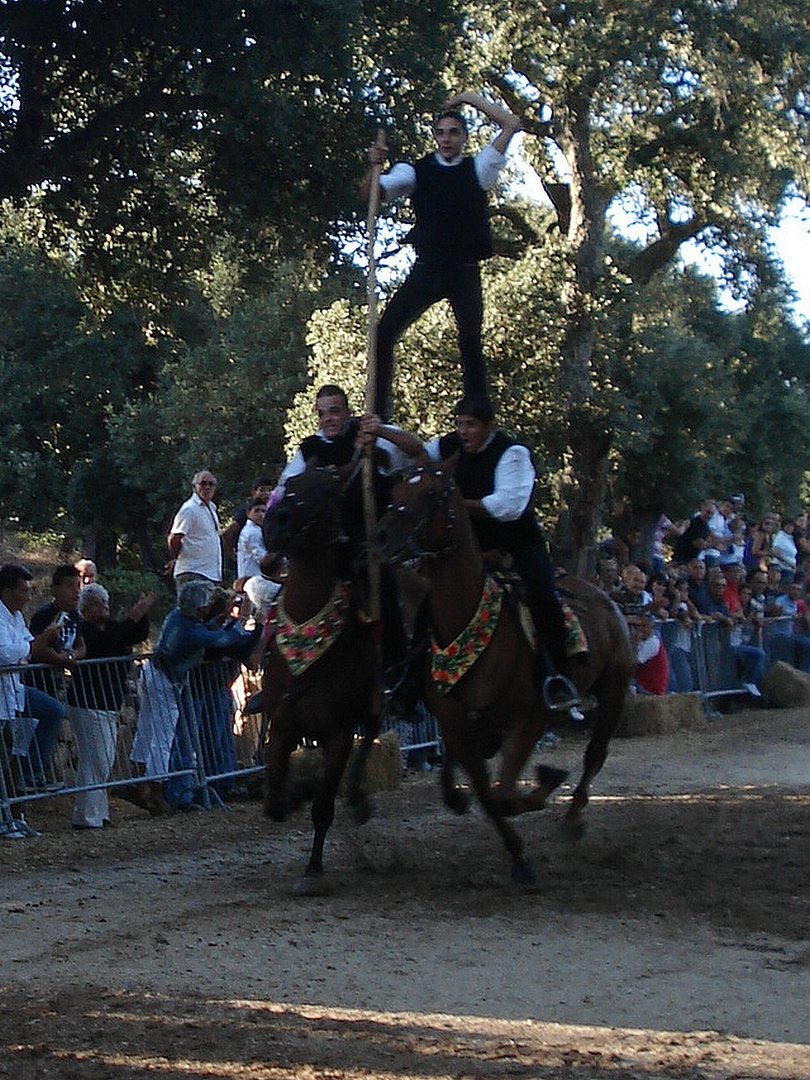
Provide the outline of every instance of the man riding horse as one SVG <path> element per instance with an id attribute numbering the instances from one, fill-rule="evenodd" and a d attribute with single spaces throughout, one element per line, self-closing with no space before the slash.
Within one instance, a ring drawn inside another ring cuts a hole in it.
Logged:
<path id="1" fill-rule="evenodd" d="M 576 706 L 580 699 L 575 686 L 561 673 L 566 663 L 567 643 L 565 617 L 555 589 L 554 574 L 544 539 L 534 515 L 531 504 L 536 475 L 528 447 L 512 439 L 495 427 L 492 407 L 486 395 L 467 393 L 456 407 L 456 431 L 431 440 L 421 448 L 433 460 L 446 460 L 458 453 L 455 480 L 471 517 L 479 546 L 484 553 L 498 551 L 510 555 L 526 587 L 528 605 L 540 646 L 537 651 L 537 679 L 548 707 L 555 710 L 567 710 Z M 380 423 L 377 416 L 366 416 L 361 424 L 364 437 L 385 438 L 414 457 L 416 435 Z"/>
<path id="2" fill-rule="evenodd" d="M 283 498 L 287 481 L 292 477 L 302 474 L 310 463 L 348 471 L 359 461 L 358 440 L 360 420 L 352 415 L 345 390 L 336 384 L 326 384 L 317 391 L 315 405 L 320 426 L 317 433 L 304 439 L 296 452 L 283 469 L 278 484 L 271 497 L 271 508 Z M 386 683 L 397 683 L 408 646 L 403 625 L 395 576 L 390 568 L 382 567 L 381 592 L 383 634 L 383 663 L 387 670 Z M 378 457 L 375 473 L 375 492 L 378 511 L 382 511 L 387 504 L 396 474 L 405 466 L 409 455 L 417 454 L 422 445 L 419 439 L 395 428 L 390 428 L 398 433 L 396 441 L 384 433 L 375 439 L 375 451 Z M 340 576 L 347 580 L 354 575 L 354 563 L 366 538 L 359 470 L 346 489 L 342 505 L 342 521 L 346 542 L 343 547 L 339 568 Z"/>

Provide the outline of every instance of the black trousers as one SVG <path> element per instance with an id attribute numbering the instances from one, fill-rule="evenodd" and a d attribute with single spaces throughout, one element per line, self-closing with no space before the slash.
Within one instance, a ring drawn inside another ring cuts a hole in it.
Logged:
<path id="1" fill-rule="evenodd" d="M 556 670 L 563 671 L 566 660 L 566 635 L 564 614 L 556 591 L 553 567 L 543 538 L 539 535 L 535 542 L 511 550 L 515 564 L 526 586 L 528 597 L 528 604 L 538 636 Z"/>
<path id="2" fill-rule="evenodd" d="M 393 353 L 395 344 L 409 326 L 430 307 L 442 299 L 448 299 L 456 319 L 465 393 L 487 393 L 487 378 L 481 340 L 483 305 L 480 269 L 477 263 L 450 266 L 428 265 L 418 259 L 405 282 L 388 303 L 378 325 L 377 336 L 376 397 L 375 412 L 386 420 L 391 419 L 393 410 L 392 389 L 394 364 Z"/>

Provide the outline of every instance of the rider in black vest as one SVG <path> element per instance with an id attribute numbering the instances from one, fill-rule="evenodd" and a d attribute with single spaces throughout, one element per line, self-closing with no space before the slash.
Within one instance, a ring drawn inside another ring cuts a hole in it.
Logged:
<path id="1" fill-rule="evenodd" d="M 538 670 L 546 703 L 556 709 L 571 709 L 581 700 L 572 683 L 560 673 L 566 664 L 566 633 L 564 615 L 556 592 L 554 573 L 543 537 L 532 510 L 531 501 L 536 474 L 528 448 L 494 428 L 492 408 L 486 396 L 469 394 L 464 396 L 457 406 L 457 431 L 426 443 L 425 449 L 431 458 L 444 460 L 459 452 L 454 475 L 456 484 L 465 501 L 482 552 L 497 551 L 508 553 L 526 586 L 528 603 L 541 647 L 538 654 Z M 385 427 L 384 436 L 412 453 L 403 440 L 412 436 Z M 375 418 L 366 418 L 364 429 L 374 433 L 380 430 Z"/>
<path id="2" fill-rule="evenodd" d="M 272 506 L 283 497 L 285 484 L 290 477 L 302 473 L 310 462 L 323 466 L 347 467 L 354 459 L 360 422 L 351 415 L 345 391 L 339 386 L 328 384 L 319 389 L 316 396 L 316 406 L 320 427 L 317 434 L 304 438 L 294 456 L 286 465 L 271 499 Z M 383 661 L 386 668 L 397 669 L 388 681 L 398 681 L 407 648 L 407 641 L 400 610 L 396 578 L 389 567 L 381 567 L 381 600 L 383 631 Z M 340 552 L 339 572 L 347 579 L 353 576 L 355 559 L 365 538 L 365 530 L 361 476 L 359 471 L 346 491 L 343 500 L 342 524 L 347 540 Z M 377 510 L 381 514 L 388 502 L 393 480 L 390 474 L 377 468 L 374 473 Z M 397 452 L 389 443 L 388 453 Z"/>
<path id="3" fill-rule="evenodd" d="M 417 259 L 407 279 L 387 305 L 377 328 L 376 414 L 387 419 L 392 415 L 393 352 L 395 344 L 410 324 L 440 299 L 449 300 L 457 324 L 465 392 L 487 393 L 487 379 L 481 341 L 483 302 L 479 262 L 492 254 L 486 191 L 494 184 L 505 160 L 505 150 L 521 123 L 514 114 L 468 90 L 449 99 L 434 126 L 437 150 L 413 164 L 401 162 L 380 178 L 381 193 L 386 199 L 410 195 L 417 223 L 409 238 L 415 245 Z M 463 155 L 467 135 L 465 120 L 457 108 L 464 103 L 477 109 L 502 128 L 494 140 L 473 157 Z M 368 148 L 371 167 L 383 165 L 387 149 L 376 145 Z M 372 173 L 365 177 L 363 191 L 368 199 Z"/>

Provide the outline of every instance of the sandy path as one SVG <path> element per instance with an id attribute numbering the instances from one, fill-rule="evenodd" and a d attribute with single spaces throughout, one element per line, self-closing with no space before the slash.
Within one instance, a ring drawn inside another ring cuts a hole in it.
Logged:
<path id="1" fill-rule="evenodd" d="M 517 894 L 505 885 L 506 860 L 489 826 L 477 813 L 458 819 L 439 807 L 434 776 L 410 777 L 399 790 L 376 796 L 376 818 L 358 831 L 341 809 L 326 848 L 335 894 L 318 902 L 295 899 L 290 890 L 309 849 L 306 813 L 281 826 L 267 823 L 254 803 L 223 812 L 152 820 L 117 802 L 118 828 L 97 835 L 71 831 L 66 800 L 31 807 L 28 817 L 45 835 L 38 841 L 2 841 L 0 900 L 0 1078 L 141 1076 L 155 1067 L 161 1075 L 252 1076 L 423 1076 L 762 1075 L 810 1077 L 810 816 L 810 722 L 800 711 L 729 717 L 699 732 L 616 741 L 589 810 L 589 831 L 575 848 L 558 834 L 560 806 L 519 823 L 544 878 L 539 893 Z M 547 758 L 575 766 L 584 744 L 567 737 Z"/>

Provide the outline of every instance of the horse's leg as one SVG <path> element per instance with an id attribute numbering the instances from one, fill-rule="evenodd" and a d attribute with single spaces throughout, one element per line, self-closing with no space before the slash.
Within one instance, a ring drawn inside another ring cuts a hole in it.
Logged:
<path id="1" fill-rule="evenodd" d="M 524 857 L 523 844 L 518 833 L 505 818 L 500 802 L 493 794 L 486 762 L 480 755 L 467 751 L 458 754 L 458 759 L 467 773 L 483 809 L 494 825 L 512 859 L 511 874 L 513 883 L 521 885 L 534 885 L 537 881 L 537 874 L 532 862 Z"/>
<path id="2" fill-rule="evenodd" d="M 324 747 L 324 772 L 322 784 L 312 803 L 312 819 L 314 834 L 310 858 L 303 877 L 296 883 L 295 894 L 310 896 L 326 895 L 328 891 L 323 879 L 323 851 L 326 835 L 334 819 L 337 790 L 350 754 L 354 736 L 353 726 L 343 725 Z"/>
<path id="3" fill-rule="evenodd" d="M 264 814 L 275 821 L 283 821 L 289 808 L 288 802 L 284 799 L 289 767 L 290 757 L 298 742 L 290 724 L 286 724 L 283 710 L 278 710 L 272 719 L 267 747 L 265 770 Z"/>
<path id="4" fill-rule="evenodd" d="M 585 831 L 584 810 L 588 803 L 590 783 L 602 768 L 607 757 L 609 742 L 621 717 L 625 702 L 629 679 L 620 673 L 604 672 L 595 688 L 598 706 L 593 722 L 591 737 L 585 751 L 582 775 L 573 793 L 571 803 L 563 819 L 562 826 L 563 832 L 573 840 L 581 839 Z"/>
<path id="5" fill-rule="evenodd" d="M 460 815 L 468 812 L 470 804 L 469 794 L 456 784 L 456 760 L 445 744 L 441 772 L 441 785 L 444 803 L 453 812 Z"/>
<path id="6" fill-rule="evenodd" d="M 545 725 L 541 719 L 541 707 L 539 701 L 535 707 L 518 713 L 512 729 L 503 744 L 501 752 L 501 765 L 498 784 L 493 786 L 493 797 L 498 800 L 504 815 L 511 816 L 543 809 L 549 796 L 567 777 L 568 771 L 544 765 L 538 766 L 537 775 L 538 784 L 527 794 L 519 793 L 516 786 L 519 776 Z"/>
<path id="7" fill-rule="evenodd" d="M 362 790 L 362 785 L 365 775 L 365 771 L 368 758 L 375 741 L 379 734 L 381 725 L 381 718 L 379 712 L 369 714 L 365 724 L 365 733 L 356 754 L 350 762 L 347 774 L 347 802 L 354 812 L 355 821 L 359 824 L 363 824 L 371 818 L 372 810 L 371 803 Z"/>

